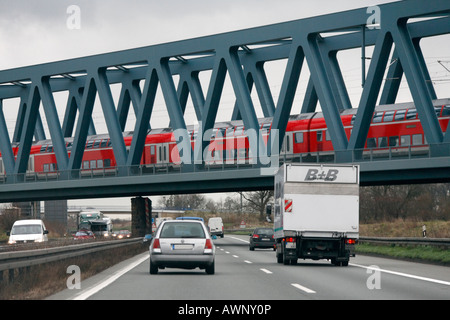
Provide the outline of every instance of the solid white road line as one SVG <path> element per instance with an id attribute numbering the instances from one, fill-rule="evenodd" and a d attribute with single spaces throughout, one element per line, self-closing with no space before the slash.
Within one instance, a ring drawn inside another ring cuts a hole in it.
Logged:
<path id="1" fill-rule="evenodd" d="M 293 283 L 291 285 L 298 289 L 299 289 L 307 293 L 316 293 L 315 291 L 300 285 L 301 284 Z"/>
<path id="2" fill-rule="evenodd" d="M 244 260 L 245 263 L 252 264 L 252 262 L 247 260 Z"/>
<path id="3" fill-rule="evenodd" d="M 149 258 L 148 254 L 140 259 L 120 270 L 115 273 L 104 281 L 98 284 L 73 298 L 73 300 L 85 300 L 89 298 L 91 296 L 115 281 L 124 274 L 126 273 L 140 264 L 148 259 L 150 259 Z"/>
<path id="4" fill-rule="evenodd" d="M 383 272 L 391 274 L 409 278 L 426 281 L 445 285 L 450 286 L 450 282 L 435 279 L 418 276 L 413 275 L 399 272 L 392 271 L 384 269 L 381 269 L 375 266 L 365 266 L 357 264 L 351 263 L 348 264 L 350 265 L 371 270 Z"/>

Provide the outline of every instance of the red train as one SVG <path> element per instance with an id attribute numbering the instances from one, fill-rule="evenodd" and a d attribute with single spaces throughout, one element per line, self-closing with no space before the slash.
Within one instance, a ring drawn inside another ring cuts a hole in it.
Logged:
<path id="1" fill-rule="evenodd" d="M 428 147 L 420 121 L 413 103 L 407 103 L 382 106 L 378 106 L 374 113 L 365 146 L 364 155 L 368 157 L 408 154 L 427 153 Z M 317 112 L 290 116 L 280 156 L 288 158 L 299 157 L 332 156 L 332 143 L 322 113 Z M 205 154 L 206 164 L 211 165 L 226 165 L 247 164 L 252 162 L 252 157 L 242 121 L 231 121 L 216 124 L 211 137 L 211 141 Z M 142 168 L 149 170 L 164 168 L 176 169 L 179 165 L 180 159 L 173 132 L 169 129 L 151 129 L 147 136 L 141 162 Z M 81 168 L 82 174 L 100 175 L 116 171 L 116 162 L 108 134 L 88 136 Z M 27 172 L 31 174 L 36 173 L 40 176 L 48 176 L 56 173 L 58 168 L 51 140 L 37 141 L 32 145 Z M 450 99 L 441 99 L 433 103 L 441 128 L 445 133 L 450 117 Z M 340 112 L 346 134 L 349 139 L 357 109 L 350 109 Z M 264 118 L 259 120 L 263 134 L 266 140 L 273 118 Z M 193 148 L 197 133 L 191 125 L 187 128 L 191 139 L 191 145 Z M 124 133 L 124 141 L 127 148 L 131 145 L 132 133 Z M 73 138 L 66 138 L 66 144 L 69 154 L 71 149 Z M 4 173 L 3 163 L 0 157 L 0 172 Z M 13 149 L 15 155 L 19 149 L 16 145 Z"/>

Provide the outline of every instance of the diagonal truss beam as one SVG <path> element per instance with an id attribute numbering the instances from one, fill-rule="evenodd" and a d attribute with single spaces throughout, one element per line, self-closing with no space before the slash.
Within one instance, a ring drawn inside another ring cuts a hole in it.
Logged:
<path id="1" fill-rule="evenodd" d="M 209 142 L 208 138 L 215 124 L 227 73 L 230 79 L 236 102 L 232 119 L 242 119 L 245 129 L 259 131 L 254 102 L 250 95 L 254 85 L 265 117 L 273 117 L 271 134 L 279 133 L 276 153 L 280 151 L 288 119 L 291 114 L 300 76 L 306 61 L 311 76 L 300 112 L 313 112 L 319 101 L 335 150 L 345 155 L 363 147 L 366 139 L 372 115 L 380 93 L 382 102 L 394 102 L 398 89 L 398 83 L 384 81 L 384 69 L 389 68 L 388 77 L 397 78 L 405 77 L 411 90 L 427 140 L 439 154 L 450 153 L 444 144 L 450 142 L 450 133 L 441 131 L 431 102 L 436 96 L 419 44 L 421 38 L 450 33 L 450 4 L 446 1 L 432 0 L 428 1 L 413 0 L 405 2 L 397 2 L 378 6 L 381 22 L 377 28 L 364 28 L 370 19 L 370 12 L 365 8 L 211 36 L 28 67 L 0 71 L 0 103 L 6 99 L 17 98 L 21 100 L 13 142 L 20 142 L 17 157 L 12 156 L 10 135 L 0 134 L 0 147 L 6 170 L 18 174 L 25 173 L 33 137 L 44 139 L 45 135 L 39 110 L 41 102 L 60 170 L 75 170 L 80 168 L 87 136 L 96 132 L 92 120 L 92 111 L 98 95 L 118 166 L 131 166 L 139 164 L 150 122 L 158 86 L 160 86 L 177 142 L 188 142 L 184 112 L 190 94 L 199 124 L 195 153 L 184 160 L 204 164 L 203 151 Z M 339 51 L 374 45 L 374 51 L 358 106 L 351 106 L 345 83 L 337 57 Z M 265 63 L 276 60 L 287 60 L 279 97 L 275 104 L 264 67 Z M 355 124 L 350 139 L 346 137 L 340 117 L 340 111 L 353 107 L 358 107 Z M 128 152 L 125 147 L 122 136 L 131 103 L 136 116 L 132 144 Z M 61 127 L 53 94 L 61 91 L 69 92 Z M 211 71 L 211 76 L 205 92 L 199 77 L 203 71 Z M 112 84 L 122 84 L 118 104 L 113 103 Z M 261 138 L 259 134 L 251 146 L 252 154 L 258 154 L 258 149 L 263 147 Z M 70 157 L 64 142 L 64 137 L 74 137 Z M 0 113 L 0 133 L 8 132 L 6 124 Z M 425 21 L 409 21 L 418 17 L 427 17 Z M 179 76 L 178 85 L 174 84 L 174 76 Z M 396 63 L 390 63 L 391 54 Z M 78 122 L 73 122 L 78 112 Z"/>

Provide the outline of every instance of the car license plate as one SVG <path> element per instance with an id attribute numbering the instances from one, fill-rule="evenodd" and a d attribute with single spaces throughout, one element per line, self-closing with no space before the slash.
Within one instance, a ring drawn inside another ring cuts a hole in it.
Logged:
<path id="1" fill-rule="evenodd" d="M 296 248 L 296 243 L 294 242 L 286 242 L 286 246 L 284 247 L 289 248 Z"/>
<path id="2" fill-rule="evenodd" d="M 269 241 L 271 239 L 267 238 L 262 238 L 261 240 L 265 241 Z"/>
<path id="3" fill-rule="evenodd" d="M 173 244 L 172 246 L 173 250 L 191 250 L 193 247 L 193 245 L 191 244 Z"/>

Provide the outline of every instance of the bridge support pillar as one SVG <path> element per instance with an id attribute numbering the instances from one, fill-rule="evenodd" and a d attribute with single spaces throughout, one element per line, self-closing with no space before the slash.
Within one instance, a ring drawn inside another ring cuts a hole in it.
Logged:
<path id="1" fill-rule="evenodd" d="M 132 226 L 132 235 L 136 237 L 143 237 L 147 234 L 151 233 L 152 223 L 152 203 L 150 199 L 141 197 L 131 198 L 132 206 L 131 204 Z"/>

